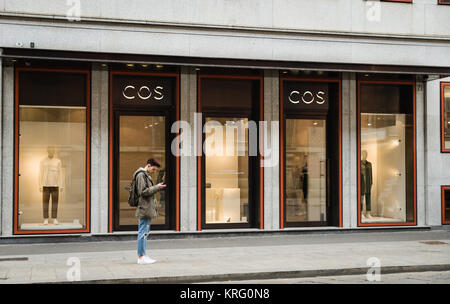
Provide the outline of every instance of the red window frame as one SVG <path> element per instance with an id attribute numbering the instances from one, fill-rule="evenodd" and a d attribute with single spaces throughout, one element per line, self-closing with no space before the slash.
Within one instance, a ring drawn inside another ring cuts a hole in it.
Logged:
<path id="1" fill-rule="evenodd" d="M 450 218 L 447 222 L 445 216 L 445 191 L 450 191 L 450 186 L 441 186 L 441 200 L 442 206 L 441 210 L 442 214 L 442 224 L 445 225 L 449 225 L 450 223 Z"/>
<path id="2" fill-rule="evenodd" d="M 357 201 L 357 227 L 395 226 L 417 226 L 417 165 L 416 130 L 416 81 L 400 80 L 366 80 L 358 79 L 357 82 L 357 154 L 357 196 L 358 196 Z M 414 163 L 414 186 L 413 184 L 414 190 L 414 220 L 411 222 L 395 222 L 391 223 L 387 222 L 375 223 L 362 223 L 361 218 L 361 207 L 360 170 L 361 148 L 361 88 L 360 90 L 362 84 L 384 84 L 411 85 L 413 92 L 413 141 Z"/>
<path id="3" fill-rule="evenodd" d="M 264 90 L 263 75 L 244 75 L 224 74 L 220 73 L 216 74 L 212 73 L 201 73 L 197 72 L 197 113 L 203 113 L 202 106 L 201 85 L 202 79 L 227 79 L 250 80 L 255 80 L 259 82 L 260 89 L 259 94 L 259 103 L 260 109 L 259 118 L 260 122 L 264 120 Z M 204 154 L 197 156 L 197 231 L 205 230 L 202 224 L 202 194 L 204 190 L 202 187 L 202 159 Z M 259 177 L 259 214 L 255 215 L 259 217 L 259 229 L 264 230 L 264 168 L 262 165 L 263 159 L 263 155 L 259 154 L 259 159 L 261 164 L 259 170 Z M 204 137 L 202 134 L 203 126 L 201 120 L 199 123 L 197 138 L 197 147 L 198 151 L 201 151 L 203 147 L 203 141 Z M 262 133 L 259 134 L 260 146 L 263 146 L 263 135 Z"/>
<path id="4" fill-rule="evenodd" d="M 444 89 L 446 86 L 450 87 L 450 82 L 441 82 L 440 85 L 440 95 L 441 103 L 440 101 L 441 114 L 441 140 L 441 152 L 444 153 L 450 153 L 450 149 L 446 149 L 445 146 L 445 140 L 444 136 L 445 132 L 445 118 L 444 120 L 445 114 L 445 107 L 444 102 L 445 98 L 444 93 Z"/>
<path id="5" fill-rule="evenodd" d="M 91 123 L 91 91 L 91 84 L 90 86 L 91 72 L 87 69 L 70 69 L 48 68 L 20 67 L 15 67 L 15 81 L 14 104 L 14 198 L 13 235 L 20 235 L 45 234 L 62 234 L 85 233 L 90 233 L 90 170 L 91 164 L 90 159 Z M 18 211 L 19 175 L 19 84 L 19 73 L 23 71 L 50 72 L 59 73 L 86 74 L 86 180 L 85 184 L 86 188 L 86 209 L 85 213 L 86 229 L 39 230 L 20 230 L 19 227 Z"/>

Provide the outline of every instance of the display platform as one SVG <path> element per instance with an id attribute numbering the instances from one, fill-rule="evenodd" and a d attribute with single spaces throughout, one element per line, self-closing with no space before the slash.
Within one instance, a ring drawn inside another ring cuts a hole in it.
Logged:
<path id="1" fill-rule="evenodd" d="M 79 229 L 83 229 L 84 227 L 80 224 L 76 224 L 72 222 L 63 222 L 56 225 L 50 222 L 49 223 L 48 225 L 44 225 L 43 223 L 39 223 L 23 224 L 20 226 L 20 230 L 60 230 Z"/>
<path id="2" fill-rule="evenodd" d="M 363 216 L 361 220 L 362 223 L 398 223 L 405 222 L 404 220 L 400 219 L 391 218 L 372 216 L 369 220 L 369 218 Z"/>

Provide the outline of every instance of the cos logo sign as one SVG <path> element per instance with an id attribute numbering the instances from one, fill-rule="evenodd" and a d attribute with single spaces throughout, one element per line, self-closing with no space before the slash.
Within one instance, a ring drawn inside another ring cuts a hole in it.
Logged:
<path id="1" fill-rule="evenodd" d="M 314 102 L 319 105 L 321 105 L 325 103 L 325 92 L 323 91 L 319 91 L 315 93 L 311 92 L 312 91 L 307 90 L 302 93 L 298 91 L 294 90 L 289 94 L 288 98 L 291 103 L 296 104 L 302 102 L 305 104 L 311 104 Z"/>
<path id="2" fill-rule="evenodd" d="M 136 98 L 137 97 L 142 100 L 147 100 L 151 98 L 158 101 L 162 100 L 164 97 L 164 93 L 163 95 L 164 88 L 161 86 L 157 86 L 151 89 L 147 86 L 142 86 L 139 88 L 134 87 L 136 86 L 130 85 L 126 85 L 122 91 L 122 96 L 128 100 L 132 100 Z"/>

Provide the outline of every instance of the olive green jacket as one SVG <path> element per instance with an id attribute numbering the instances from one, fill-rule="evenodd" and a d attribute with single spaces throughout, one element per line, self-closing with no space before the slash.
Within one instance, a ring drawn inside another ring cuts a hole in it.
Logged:
<path id="1" fill-rule="evenodd" d="M 134 173 L 134 178 L 139 171 L 144 171 L 144 173 L 137 175 L 136 180 L 136 187 L 137 193 L 139 197 L 138 205 L 136 211 L 136 217 L 140 219 L 143 218 L 149 219 L 147 218 L 153 219 L 158 217 L 158 213 L 156 205 L 156 200 L 154 196 L 156 192 L 160 190 L 158 186 L 153 184 L 153 181 L 150 175 L 148 175 L 144 168 L 140 168 Z"/>

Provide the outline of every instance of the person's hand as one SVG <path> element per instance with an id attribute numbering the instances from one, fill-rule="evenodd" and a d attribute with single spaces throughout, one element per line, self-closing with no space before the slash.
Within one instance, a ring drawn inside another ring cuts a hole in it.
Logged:
<path id="1" fill-rule="evenodd" d="M 161 182 L 162 183 L 158 183 L 157 185 L 159 189 L 164 189 L 166 186 L 166 184 L 165 184 Z"/>
<path id="2" fill-rule="evenodd" d="M 40 192 L 43 192 L 43 187 L 41 187 L 39 188 Z"/>

